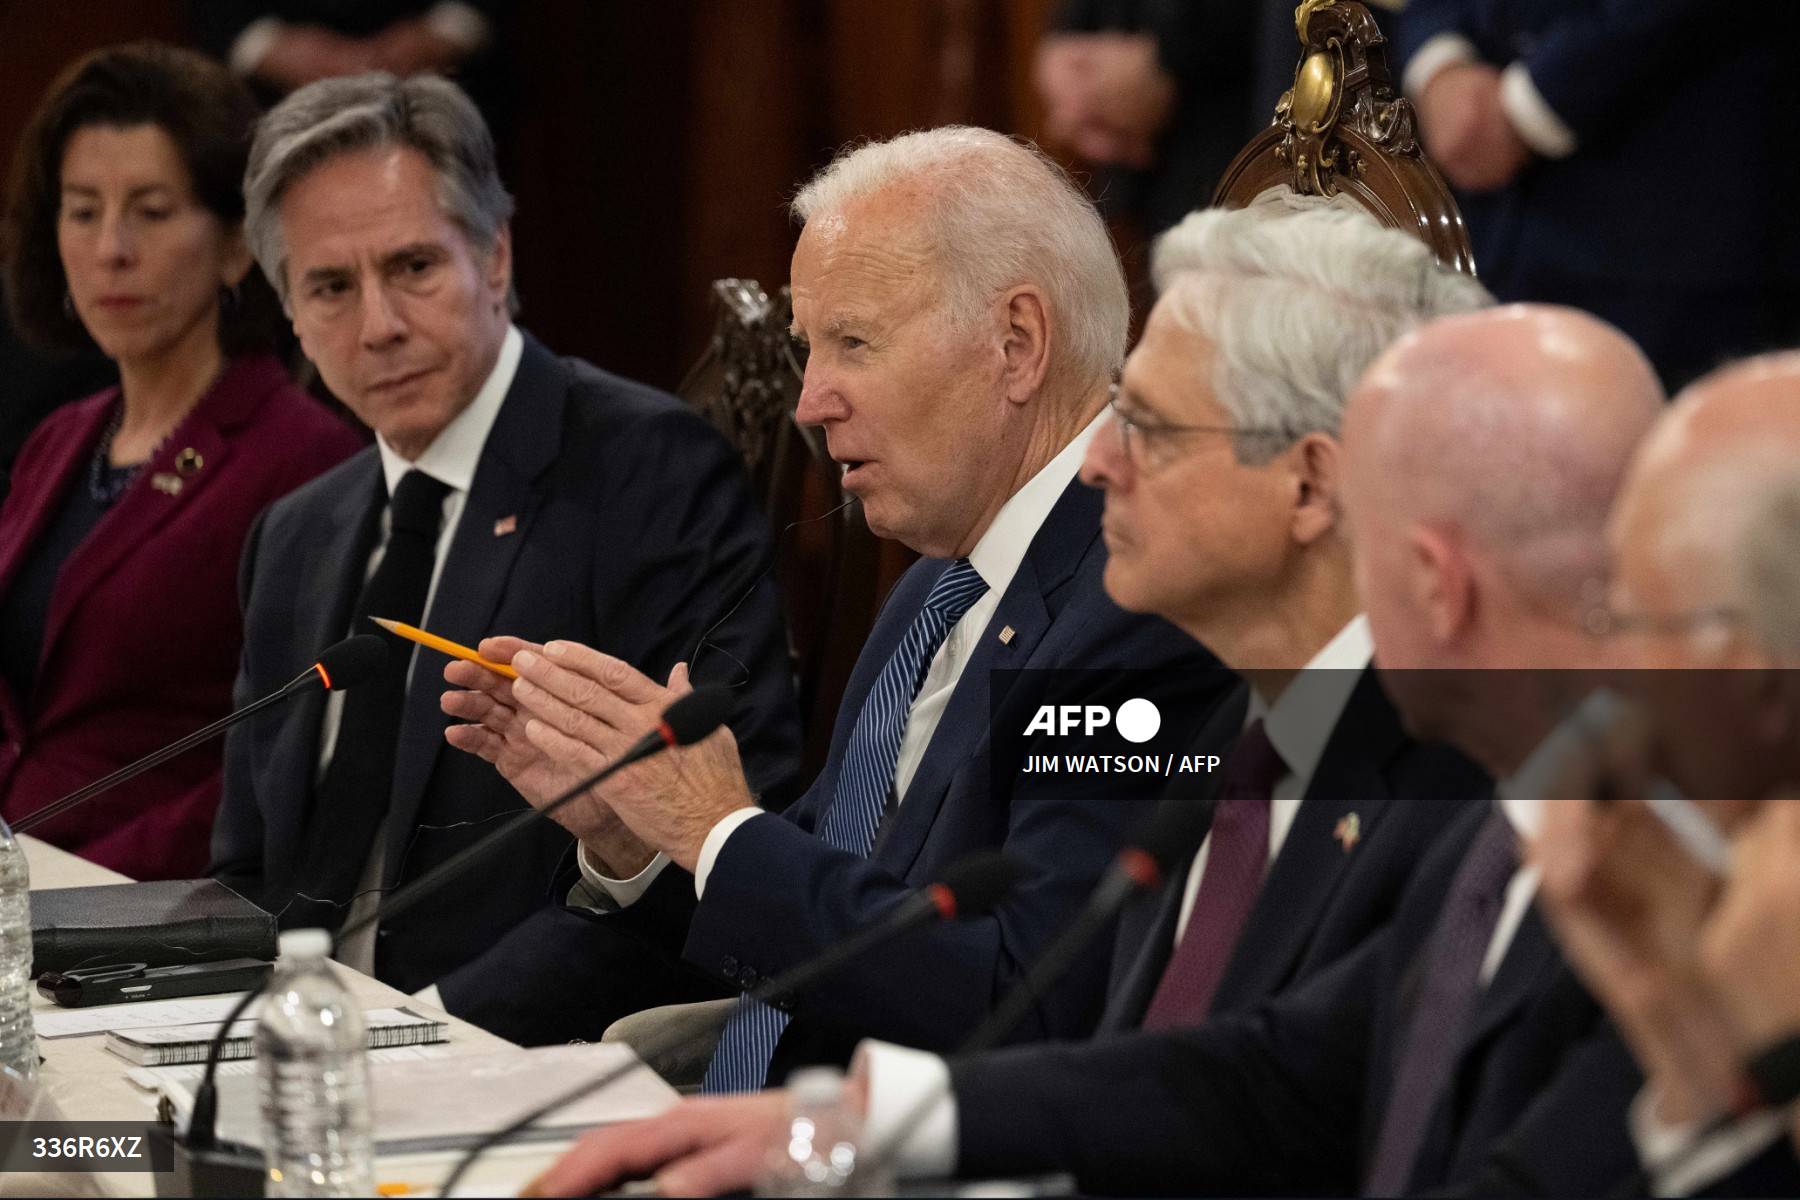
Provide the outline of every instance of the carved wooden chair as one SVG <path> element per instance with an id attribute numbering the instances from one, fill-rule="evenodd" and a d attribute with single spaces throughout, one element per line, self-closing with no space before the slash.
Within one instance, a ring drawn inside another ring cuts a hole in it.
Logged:
<path id="1" fill-rule="evenodd" d="M 1413 233 L 1430 246 L 1443 263 L 1473 276 L 1475 265 L 1463 219 L 1445 180 L 1424 154 L 1418 139 L 1414 109 L 1396 87 L 1387 62 L 1386 40 L 1365 5 L 1355 0 L 1303 0 L 1295 13 L 1300 55 L 1294 86 L 1279 100 L 1272 124 L 1242 149 L 1224 173 L 1213 200 L 1216 205 L 1241 208 L 1271 187 L 1285 185 L 1304 195 L 1348 196 L 1388 226 Z"/>
<path id="2" fill-rule="evenodd" d="M 805 726 L 805 768 L 809 778 L 822 766 L 841 694 L 877 606 L 879 543 L 864 521 L 860 506 L 841 489 L 841 470 L 829 457 L 822 432 L 794 421 L 804 368 L 805 347 L 790 335 L 791 301 L 786 288 L 771 298 L 754 280 L 722 279 L 711 285 L 717 318 L 709 348 L 679 387 L 679 394 L 712 421 L 742 454 L 754 491 L 777 536 L 776 572 L 788 625 L 790 653 Z"/>

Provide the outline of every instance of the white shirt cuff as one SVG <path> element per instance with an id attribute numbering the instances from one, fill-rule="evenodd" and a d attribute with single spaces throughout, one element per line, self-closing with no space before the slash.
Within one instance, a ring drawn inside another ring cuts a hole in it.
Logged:
<path id="1" fill-rule="evenodd" d="M 487 18 L 472 5 L 454 0 L 446 0 L 434 5 L 425 16 L 426 24 L 434 34 L 470 53 L 480 49 L 489 40 L 490 28 Z"/>
<path id="2" fill-rule="evenodd" d="M 706 882 L 727 840 L 736 829 L 752 818 L 763 814 L 764 810 L 754 806 L 746 806 L 730 813 L 719 820 L 707 834 L 697 858 L 694 875 L 696 898 L 703 898 Z"/>
<path id="3" fill-rule="evenodd" d="M 1698 1122 L 1677 1126 L 1667 1125 L 1656 1117 L 1656 1097 L 1653 1084 L 1642 1089 L 1629 1110 L 1629 1129 L 1640 1160 L 1650 1178 L 1652 1194 L 1664 1197 L 1688 1197 L 1727 1176 L 1749 1163 L 1784 1135 L 1787 1123 L 1785 1111 L 1764 1111 L 1745 1117 L 1695 1145 L 1694 1139 L 1703 1126 Z"/>
<path id="4" fill-rule="evenodd" d="M 241 76 L 249 76 L 255 73 L 285 29 L 283 22 L 273 16 L 256 19 L 243 30 L 233 42 L 226 56 L 227 64 L 232 71 Z"/>
<path id="5" fill-rule="evenodd" d="M 1452 33 L 1443 33 L 1428 39 L 1411 58 L 1406 66 L 1402 80 L 1403 92 L 1414 98 L 1422 96 L 1427 86 L 1441 71 L 1450 67 L 1479 61 L 1479 54 L 1474 44 L 1463 35 Z"/>
<path id="6" fill-rule="evenodd" d="M 865 1150 L 884 1155 L 909 1121 L 913 1124 L 890 1159 L 896 1177 L 945 1179 L 954 1172 L 958 1151 L 957 1110 L 947 1061 L 935 1054 L 872 1040 L 860 1042 L 852 1066 L 853 1073 L 868 1079 L 868 1102 L 864 1122 Z"/>
<path id="7" fill-rule="evenodd" d="M 585 847 L 578 845 L 577 862 L 583 880 L 591 890 L 598 889 L 610 897 L 620 909 L 628 907 L 641 898 L 671 860 L 659 852 L 646 866 L 630 879 L 620 880 L 607 876 L 590 860 Z"/>
<path id="8" fill-rule="evenodd" d="M 1576 135 L 1542 96 L 1524 63 L 1514 62 L 1502 71 L 1500 93 L 1501 107 L 1520 138 L 1533 150 L 1546 158 L 1559 159 L 1570 157 L 1578 147 Z"/>

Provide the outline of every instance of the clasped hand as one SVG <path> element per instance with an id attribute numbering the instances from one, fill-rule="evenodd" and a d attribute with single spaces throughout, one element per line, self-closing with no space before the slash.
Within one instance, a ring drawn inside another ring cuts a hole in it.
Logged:
<path id="1" fill-rule="evenodd" d="M 512 681 L 470 662 L 451 661 L 443 673 L 451 688 L 441 699 L 443 711 L 466 722 L 446 729 L 449 744 L 492 762 L 529 803 L 540 808 L 605 767 L 656 726 L 670 703 L 691 690 L 686 664 L 677 664 L 663 686 L 618 659 L 574 642 L 554 641 L 542 646 L 509 636 L 484 639 L 478 649 L 486 659 L 512 665 L 520 677 Z M 579 838 L 596 864 L 618 879 L 633 876 L 659 851 L 691 872 L 708 831 L 726 814 L 753 804 L 734 739 L 727 727 L 691 746 L 670 749 L 624 770 L 555 814 L 555 819 Z"/>

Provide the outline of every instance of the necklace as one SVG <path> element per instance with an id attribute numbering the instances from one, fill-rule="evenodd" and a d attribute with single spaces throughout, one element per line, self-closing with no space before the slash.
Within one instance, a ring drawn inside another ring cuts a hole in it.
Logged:
<path id="1" fill-rule="evenodd" d="M 87 484 L 90 495 L 94 501 L 104 507 L 110 507 L 130 485 L 148 460 L 123 467 L 115 467 L 108 461 L 112 443 L 122 425 L 124 407 L 121 399 L 96 446 L 89 465 Z"/>

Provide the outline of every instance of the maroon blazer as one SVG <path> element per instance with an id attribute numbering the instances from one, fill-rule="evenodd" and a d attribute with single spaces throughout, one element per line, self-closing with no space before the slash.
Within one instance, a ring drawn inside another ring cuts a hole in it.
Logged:
<path id="1" fill-rule="evenodd" d="M 228 711 L 243 636 L 235 583 L 241 548 L 250 523 L 265 506 L 360 448 L 358 435 L 292 384 L 274 357 L 250 356 L 235 360 L 63 565 L 53 591 L 33 694 L 28 707 L 0 679 L 0 813 L 10 822 L 218 718 Z M 201 877 L 205 869 L 220 786 L 222 742 L 189 752 L 33 831 L 46 840 L 137 879 Z M 36 429 L 16 460 L 12 489 L 0 511 L 0 595 L 5 592 L 72 485 L 80 487 L 98 438 L 119 396 L 116 387 L 57 410 Z"/>

